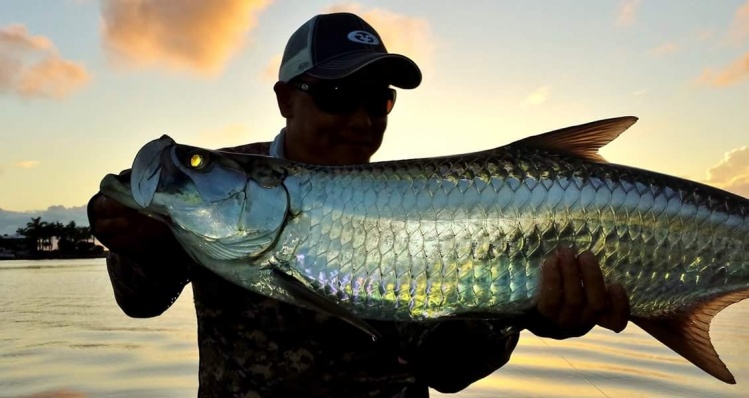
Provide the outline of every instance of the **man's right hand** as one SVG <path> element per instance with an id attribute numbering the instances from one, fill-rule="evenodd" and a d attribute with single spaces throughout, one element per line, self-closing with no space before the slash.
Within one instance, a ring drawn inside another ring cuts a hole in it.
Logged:
<path id="1" fill-rule="evenodd" d="M 127 207 L 101 193 L 97 193 L 90 199 L 87 207 L 89 220 L 94 236 L 111 251 L 107 259 L 107 268 L 114 291 L 115 299 L 122 310 L 129 316 L 139 318 L 158 316 L 171 306 L 189 280 L 189 258 L 172 234 L 167 225 Z"/>
<path id="2" fill-rule="evenodd" d="M 173 239 L 167 226 L 163 223 L 148 217 L 132 209 L 126 207 L 113 199 L 101 194 L 96 194 L 88 203 L 88 214 L 94 236 L 110 250 L 120 254 L 137 256 L 146 254 L 166 241 Z"/>

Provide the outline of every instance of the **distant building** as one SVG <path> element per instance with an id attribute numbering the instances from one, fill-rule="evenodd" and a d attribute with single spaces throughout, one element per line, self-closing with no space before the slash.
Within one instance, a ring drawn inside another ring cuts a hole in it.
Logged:
<path id="1" fill-rule="evenodd" d="M 31 250 L 28 239 L 23 235 L 17 234 L 9 235 L 8 234 L 0 236 L 0 249 L 5 249 L 4 251 L 5 253 L 10 252 L 16 253 L 21 252 L 27 252 Z"/>

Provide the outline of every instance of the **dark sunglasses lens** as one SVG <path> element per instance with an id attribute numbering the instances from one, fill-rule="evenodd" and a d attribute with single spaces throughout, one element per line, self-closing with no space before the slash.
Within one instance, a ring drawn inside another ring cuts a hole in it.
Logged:
<path id="1" fill-rule="evenodd" d="M 326 113 L 339 114 L 351 113 L 355 111 L 363 104 L 370 114 L 376 116 L 384 116 L 390 113 L 394 106 L 395 100 L 395 90 L 389 88 L 385 89 L 369 90 L 348 90 L 340 88 L 328 88 L 317 91 L 313 97 L 318 108 Z"/>
<path id="2" fill-rule="evenodd" d="M 313 98 L 318 108 L 324 112 L 333 114 L 350 113 L 356 110 L 357 104 L 355 98 L 344 90 L 337 87 L 325 87 L 316 91 Z"/>
<path id="3" fill-rule="evenodd" d="M 395 100 L 395 90 L 391 89 L 386 89 L 384 90 L 379 90 L 368 95 L 364 100 L 364 104 L 367 110 L 371 115 L 378 116 L 383 116 L 389 114 L 392 109 L 393 109 Z"/>

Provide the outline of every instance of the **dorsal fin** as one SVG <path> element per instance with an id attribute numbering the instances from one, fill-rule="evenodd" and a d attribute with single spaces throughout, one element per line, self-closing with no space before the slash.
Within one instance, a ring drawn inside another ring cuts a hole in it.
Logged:
<path id="1" fill-rule="evenodd" d="M 616 118 L 606 119 L 569 127 L 529 137 L 512 143 L 511 146 L 522 146 L 535 148 L 548 149 L 556 152 L 560 152 L 579 157 L 589 161 L 602 162 L 607 162 L 597 151 L 612 141 L 636 122 L 639 118 L 630 116 Z"/>
<path id="2" fill-rule="evenodd" d="M 749 297 L 749 289 L 744 289 L 715 297 L 710 300 L 700 304 L 678 317 L 670 319 L 653 319 L 633 317 L 631 320 L 638 326 L 664 344 L 709 374 L 728 384 L 735 384 L 735 378 L 720 359 L 711 342 L 709 332 L 711 322 L 715 315 L 731 304 L 738 302 Z"/>

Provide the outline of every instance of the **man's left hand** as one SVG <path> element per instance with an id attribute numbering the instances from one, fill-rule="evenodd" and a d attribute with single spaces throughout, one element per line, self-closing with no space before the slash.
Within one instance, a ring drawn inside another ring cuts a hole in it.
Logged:
<path id="1" fill-rule="evenodd" d="M 562 248 L 558 250 L 557 255 L 549 258 L 544 262 L 541 273 L 539 300 L 536 307 L 537 313 L 526 328 L 537 336 L 558 339 L 583 336 L 596 325 L 606 328 L 618 333 L 626 328 L 630 312 L 629 301 L 624 288 L 618 284 L 606 286 L 599 264 L 593 254 L 588 251 L 581 253 L 577 258 L 571 249 Z"/>

